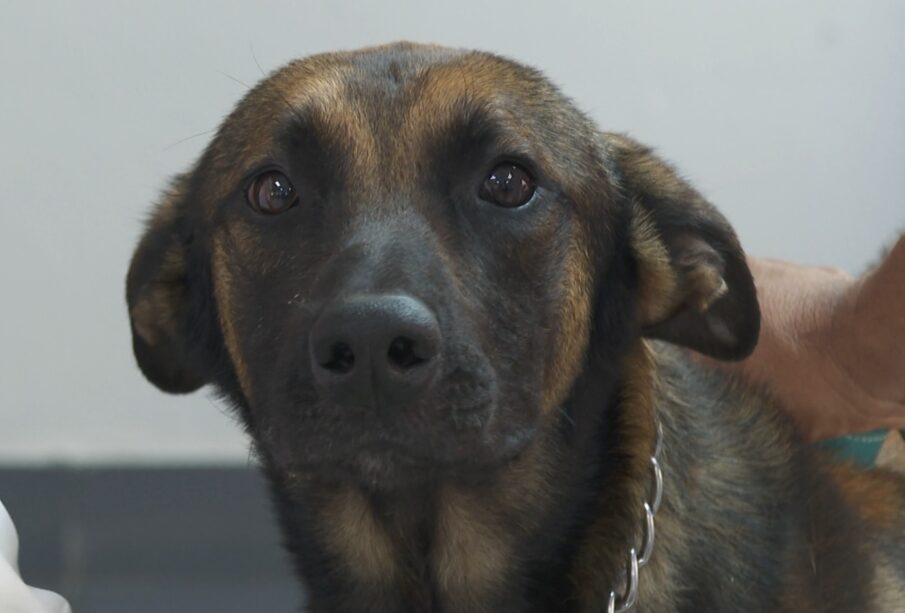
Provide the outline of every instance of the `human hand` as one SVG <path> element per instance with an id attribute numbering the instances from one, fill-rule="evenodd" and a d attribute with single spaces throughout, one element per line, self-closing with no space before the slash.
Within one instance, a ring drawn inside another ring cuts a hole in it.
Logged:
<path id="1" fill-rule="evenodd" d="M 760 340 L 753 354 L 742 362 L 721 367 L 739 372 L 750 380 L 766 384 L 786 407 L 806 438 L 816 440 L 880 428 L 905 428 L 905 239 L 904 235 L 876 269 L 857 280 L 839 269 L 804 266 L 770 259 L 749 258 L 761 305 L 763 320 Z"/>

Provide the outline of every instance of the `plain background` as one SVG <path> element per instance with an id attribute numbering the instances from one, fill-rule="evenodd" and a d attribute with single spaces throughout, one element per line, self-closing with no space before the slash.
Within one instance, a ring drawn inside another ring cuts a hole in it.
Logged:
<path id="1" fill-rule="evenodd" d="M 497 51 L 541 68 L 602 125 L 654 144 L 727 214 L 749 252 L 860 271 L 905 223 L 905 3 L 780 1 L 750 3 L 708 2 L 485 2 L 227 2 L 4 2 L 0 24 L 0 437 L 0 463 L 247 463 L 247 443 L 229 415 L 204 391 L 188 397 L 166 397 L 143 380 L 132 359 L 122 283 L 145 213 L 170 175 L 187 167 L 250 83 L 289 59 L 317 52 L 406 39 Z"/>

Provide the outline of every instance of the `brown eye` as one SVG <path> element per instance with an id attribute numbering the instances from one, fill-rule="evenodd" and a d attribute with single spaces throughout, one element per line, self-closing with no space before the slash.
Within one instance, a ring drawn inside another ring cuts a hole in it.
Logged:
<path id="1" fill-rule="evenodd" d="M 509 162 L 497 165 L 484 180 L 479 191 L 479 198 L 502 207 L 513 208 L 526 204 L 532 197 L 537 189 L 534 179 L 527 170 L 518 165 Z"/>
<path id="2" fill-rule="evenodd" d="M 287 177 L 279 171 L 271 170 L 258 175 L 249 188 L 247 196 L 249 204 L 257 211 L 266 214 L 276 214 L 284 212 L 296 204 L 298 197 L 297 193 Z"/>

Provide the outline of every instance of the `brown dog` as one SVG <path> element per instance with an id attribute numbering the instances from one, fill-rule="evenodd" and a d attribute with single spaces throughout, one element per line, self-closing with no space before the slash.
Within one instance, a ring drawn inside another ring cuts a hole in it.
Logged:
<path id="1" fill-rule="evenodd" d="M 128 296 L 136 358 L 149 380 L 168 392 L 188 392 L 210 382 L 236 407 L 255 443 L 313 611 L 657 611 L 905 611 L 905 484 L 890 474 L 834 467 L 813 456 L 764 396 L 693 365 L 667 341 L 722 359 L 743 358 L 756 343 L 760 319 L 754 286 L 738 241 L 724 218 L 649 149 L 623 136 L 602 133 L 536 71 L 490 54 L 399 44 L 296 61 L 257 85 L 228 117 L 194 169 L 177 178 L 152 217 L 128 274 Z"/>

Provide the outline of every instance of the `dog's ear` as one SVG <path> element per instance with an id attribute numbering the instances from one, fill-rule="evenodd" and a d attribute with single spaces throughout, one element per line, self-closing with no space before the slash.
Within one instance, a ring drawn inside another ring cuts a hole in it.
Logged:
<path id="1" fill-rule="evenodd" d="M 133 341 L 133 350 L 140 368 L 148 380 L 164 391 L 172 393 L 188 393 L 204 385 L 206 381 L 192 347 L 189 316 L 188 251 L 192 235 L 186 215 L 186 177 L 178 177 L 156 208 L 133 256 L 127 278 L 127 298 Z"/>
<path id="2" fill-rule="evenodd" d="M 630 241 L 638 276 L 638 302 L 644 335 L 681 345 L 719 359 L 730 360 L 742 359 L 752 351 L 757 341 L 760 324 L 760 313 L 752 277 L 736 235 L 725 218 L 666 163 L 660 159 L 648 148 L 620 135 L 608 134 L 606 138 L 622 182 L 621 186 L 630 206 Z"/>

